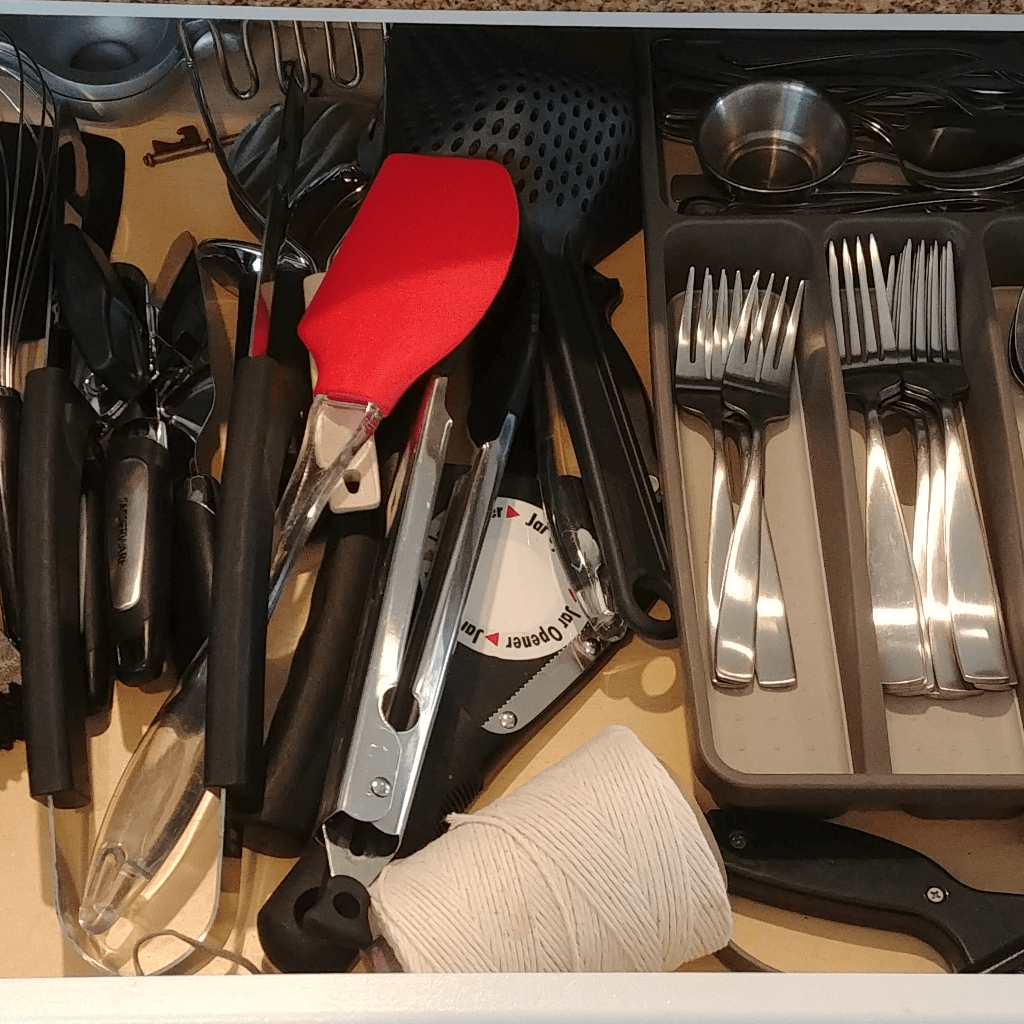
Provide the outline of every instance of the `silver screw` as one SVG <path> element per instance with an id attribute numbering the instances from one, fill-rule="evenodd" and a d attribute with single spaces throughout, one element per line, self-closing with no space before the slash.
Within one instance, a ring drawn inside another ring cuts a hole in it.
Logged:
<path id="1" fill-rule="evenodd" d="M 928 900 L 933 903 L 940 903 L 944 901 L 947 895 L 943 889 L 933 886 L 928 889 L 925 894 Z"/>
<path id="2" fill-rule="evenodd" d="M 391 791 L 391 782 L 383 777 L 375 777 L 370 784 L 370 789 L 373 795 L 383 798 L 388 796 Z"/>
<path id="3" fill-rule="evenodd" d="M 510 730 L 514 729 L 518 723 L 517 715 L 509 711 L 505 711 L 500 714 L 498 720 L 499 724 L 503 729 Z"/>
<path id="4" fill-rule="evenodd" d="M 729 833 L 729 840 L 730 844 L 734 849 L 741 850 L 745 848 L 747 844 L 747 839 L 745 835 L 742 831 L 737 830 Z"/>
<path id="5" fill-rule="evenodd" d="M 589 638 L 582 641 L 582 646 L 585 653 L 590 656 L 596 656 L 599 652 L 599 646 L 597 641 L 591 638 Z"/>

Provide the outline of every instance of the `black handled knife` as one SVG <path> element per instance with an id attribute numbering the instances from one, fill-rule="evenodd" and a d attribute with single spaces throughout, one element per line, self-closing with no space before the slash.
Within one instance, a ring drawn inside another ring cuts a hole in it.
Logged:
<path id="1" fill-rule="evenodd" d="M 927 856 L 894 842 L 846 826 L 781 813 L 747 810 L 714 810 L 707 815 L 726 864 L 730 892 L 775 907 L 832 920 L 911 935 L 931 945 L 956 973 L 1024 973 L 1024 895 L 983 891 L 964 885 Z"/>

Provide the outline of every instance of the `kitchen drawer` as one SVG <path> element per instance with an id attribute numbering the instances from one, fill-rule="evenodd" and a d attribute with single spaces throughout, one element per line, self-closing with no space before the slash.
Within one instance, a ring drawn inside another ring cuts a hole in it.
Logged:
<path id="1" fill-rule="evenodd" d="M 973 978 L 917 977 L 942 971 L 937 955 L 914 939 L 802 917 L 737 899 L 735 938 L 748 951 L 790 975 L 729 975 L 712 957 L 687 965 L 674 975 L 581 977 L 369 976 L 251 976 L 222 961 L 205 970 L 241 976 L 136 980 L 84 978 L 91 972 L 62 941 L 52 909 L 46 811 L 29 797 L 23 744 L 0 754 L 0 1005 L 0 1022 L 43 1020 L 217 1020 L 316 1021 L 388 1019 L 415 1021 L 460 1017 L 501 1022 L 518 1018 L 581 1021 L 674 1019 L 695 1021 L 874 1020 L 900 1013 L 915 1021 L 1018 1020 L 1019 991 L 1008 977 Z M 678 650 L 633 639 L 523 747 L 490 784 L 478 803 L 493 800 L 571 752 L 611 723 L 628 724 L 705 808 L 713 799 L 693 773 L 692 722 Z M 124 207 L 113 254 L 155 277 L 173 240 L 183 229 L 202 237 L 249 238 L 232 207 L 222 177 L 211 153 L 147 167 L 143 160 L 155 141 L 173 142 L 184 125 L 202 125 L 183 75 L 153 113 L 131 127 L 84 126 L 122 142 L 127 159 Z M 927 821 L 899 811 L 851 810 L 841 820 L 919 848 L 971 885 L 1024 892 L 1024 838 L 1021 819 Z M 94 785 L 93 834 L 128 756 L 165 697 L 119 686 L 110 728 L 90 740 Z M 623 282 L 624 299 L 612 323 L 651 385 L 644 238 L 638 234 L 600 264 L 600 271 Z M 255 936 L 255 914 L 292 863 L 245 853 L 238 926 L 225 944 L 267 968 Z M 318 552 L 310 551 L 274 620 L 268 644 L 268 687 L 280 687 L 307 609 Z M 207 64 L 204 77 L 226 132 L 238 131 L 278 91 L 271 75 L 265 75 L 261 95 L 248 105 L 230 101 Z M 214 881 L 209 872 L 197 885 L 195 932 Z M 604 26 L 645 30 L 651 19 L 600 17 Z M 129 16 L 167 17 L 168 9 L 144 4 L 127 7 Z M 217 291 L 224 325 L 234 324 L 234 302 L 227 292 Z M 551 21 L 583 28 L 599 19 L 583 14 L 555 16 Z M 41 17 L 71 5 L 38 3 L 19 7 Z M 250 10 L 253 17 L 295 18 L 294 11 Z M 682 28 L 697 21 L 680 15 L 660 22 Z M 383 20 L 382 12 L 355 12 L 367 24 Z M 716 16 L 716 23 L 745 28 L 749 21 Z M 95 4 L 79 9 L 111 15 L 113 5 Z M 1020 285 L 1024 275 L 1015 271 L 1000 285 Z M 457 13 L 423 14 L 422 18 L 457 19 Z M 324 14 L 306 10 L 300 17 L 316 23 Z M 935 23 L 952 31 L 963 25 L 952 19 Z M 845 972 L 875 972 L 868 983 Z M 768 40 L 777 21 L 761 19 Z M 175 8 L 174 14 L 199 15 L 197 8 Z M 664 478 L 678 486 L 678 469 Z M 214 12 L 239 17 L 241 8 Z"/>

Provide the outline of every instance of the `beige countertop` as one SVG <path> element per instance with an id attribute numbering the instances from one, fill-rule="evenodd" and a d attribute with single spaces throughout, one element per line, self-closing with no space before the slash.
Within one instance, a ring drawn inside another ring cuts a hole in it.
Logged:
<path id="1" fill-rule="evenodd" d="M 1010 15 L 1024 13 L 1024 0 L 344 0 L 307 0 L 300 4 L 285 0 L 213 0 L 213 6 L 264 7 L 293 7 L 376 10 L 389 9 L 399 10 L 504 11 L 557 13 L 570 12 L 590 13 L 709 14 L 727 12 L 769 14 L 885 14 Z M 210 4 L 210 0 L 166 0 L 166 2 Z M 161 2 L 161 0 L 134 0 L 134 2 Z"/>

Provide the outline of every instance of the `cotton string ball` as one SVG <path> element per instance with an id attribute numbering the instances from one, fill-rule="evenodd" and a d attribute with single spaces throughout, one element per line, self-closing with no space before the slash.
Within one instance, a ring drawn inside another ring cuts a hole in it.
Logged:
<path id="1" fill-rule="evenodd" d="M 732 920 L 723 875 L 694 809 L 663 766 L 627 727 L 609 727 L 592 741 L 511 793 L 476 813 L 450 816 L 448 833 L 407 859 L 389 864 L 371 888 L 373 924 L 403 970 L 410 972 L 535 972 L 666 971 L 722 948 L 730 940 Z"/>

